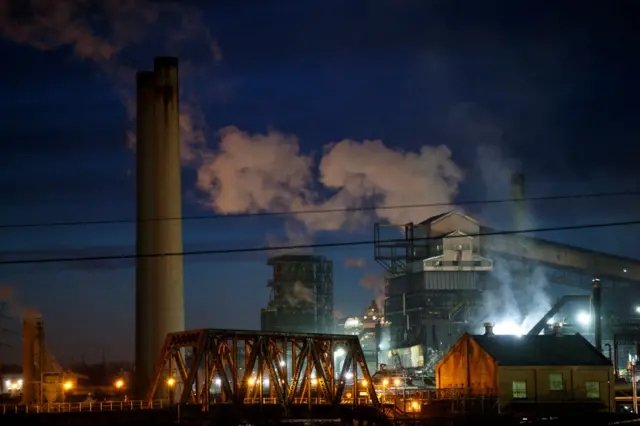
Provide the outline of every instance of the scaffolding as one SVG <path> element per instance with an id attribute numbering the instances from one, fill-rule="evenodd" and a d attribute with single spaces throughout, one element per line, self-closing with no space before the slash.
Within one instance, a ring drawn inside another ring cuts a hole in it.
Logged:
<path id="1" fill-rule="evenodd" d="M 333 265 L 331 261 L 322 256 L 300 255 L 282 255 L 268 259 L 267 265 L 273 267 L 273 275 L 267 286 L 271 289 L 269 303 L 261 312 L 261 330 L 268 331 L 314 333 L 330 333 L 334 330 L 333 307 Z"/>

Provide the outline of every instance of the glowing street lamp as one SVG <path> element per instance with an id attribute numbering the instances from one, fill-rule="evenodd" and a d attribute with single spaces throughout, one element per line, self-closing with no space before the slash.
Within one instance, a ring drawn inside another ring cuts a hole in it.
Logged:
<path id="1" fill-rule="evenodd" d="M 66 381 L 68 382 L 65 382 L 63 386 L 66 391 L 70 390 L 73 386 L 72 382 L 70 381 Z"/>
<path id="2" fill-rule="evenodd" d="M 124 385 L 124 381 L 121 379 L 119 379 L 115 381 L 114 385 L 119 391 Z"/>
<path id="3" fill-rule="evenodd" d="M 172 377 L 171 377 L 167 379 L 167 383 L 166 381 L 168 387 L 172 388 L 174 387 L 176 382 L 174 378 Z"/>

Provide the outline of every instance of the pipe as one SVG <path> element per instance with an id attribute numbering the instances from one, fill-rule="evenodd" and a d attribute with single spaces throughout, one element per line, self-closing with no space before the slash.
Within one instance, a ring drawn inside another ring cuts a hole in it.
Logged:
<path id="1" fill-rule="evenodd" d="M 29 405 L 33 403 L 35 398 L 35 385 L 36 381 L 35 372 L 35 354 L 36 332 L 36 318 L 30 316 L 23 320 L 22 356 L 22 369 L 23 389 L 22 404 Z"/>
<path id="2" fill-rule="evenodd" d="M 594 335 L 595 345 L 596 349 L 600 352 L 602 351 L 602 341 L 601 306 L 601 287 L 599 278 L 593 278 L 593 300 L 595 320 L 594 324 L 595 326 Z"/>
<path id="3" fill-rule="evenodd" d="M 526 212 L 526 207 L 524 201 L 522 201 L 525 197 L 525 185 L 524 174 L 520 173 L 513 173 L 511 177 L 511 198 L 516 199 L 520 201 L 514 201 L 513 205 L 514 223 L 514 227 L 518 230 L 523 230 L 528 228 L 528 224 Z"/>
<path id="4" fill-rule="evenodd" d="M 493 332 L 494 326 L 494 324 L 490 322 L 486 322 L 482 325 L 484 325 L 485 331 L 484 335 L 487 336 L 494 336 L 494 330 Z"/>

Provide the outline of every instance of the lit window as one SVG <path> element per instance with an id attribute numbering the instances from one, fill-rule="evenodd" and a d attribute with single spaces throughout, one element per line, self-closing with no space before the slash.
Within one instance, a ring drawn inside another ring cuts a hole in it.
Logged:
<path id="1" fill-rule="evenodd" d="M 526 381 L 513 381 L 512 383 L 512 387 L 513 399 L 527 399 Z"/>
<path id="2" fill-rule="evenodd" d="M 586 395 L 587 399 L 599 399 L 600 397 L 600 383 L 597 381 L 586 381 L 585 386 L 586 384 Z"/>
<path id="3" fill-rule="evenodd" d="M 549 376 L 549 390 L 552 391 L 562 391 L 564 390 L 563 381 L 563 375 L 560 373 L 550 373 Z"/>

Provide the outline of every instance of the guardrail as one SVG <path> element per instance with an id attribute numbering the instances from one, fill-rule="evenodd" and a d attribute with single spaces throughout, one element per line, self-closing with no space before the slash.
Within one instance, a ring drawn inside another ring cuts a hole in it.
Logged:
<path id="1" fill-rule="evenodd" d="M 161 409 L 168 404 L 164 400 L 155 400 L 150 402 L 139 400 L 126 401 L 119 401 L 83 402 L 77 403 L 53 403 L 38 405 L 2 404 L 0 408 L 2 415 L 13 414 L 31 414 L 54 413 L 91 412 L 116 411 L 149 410 L 147 409 Z"/>

